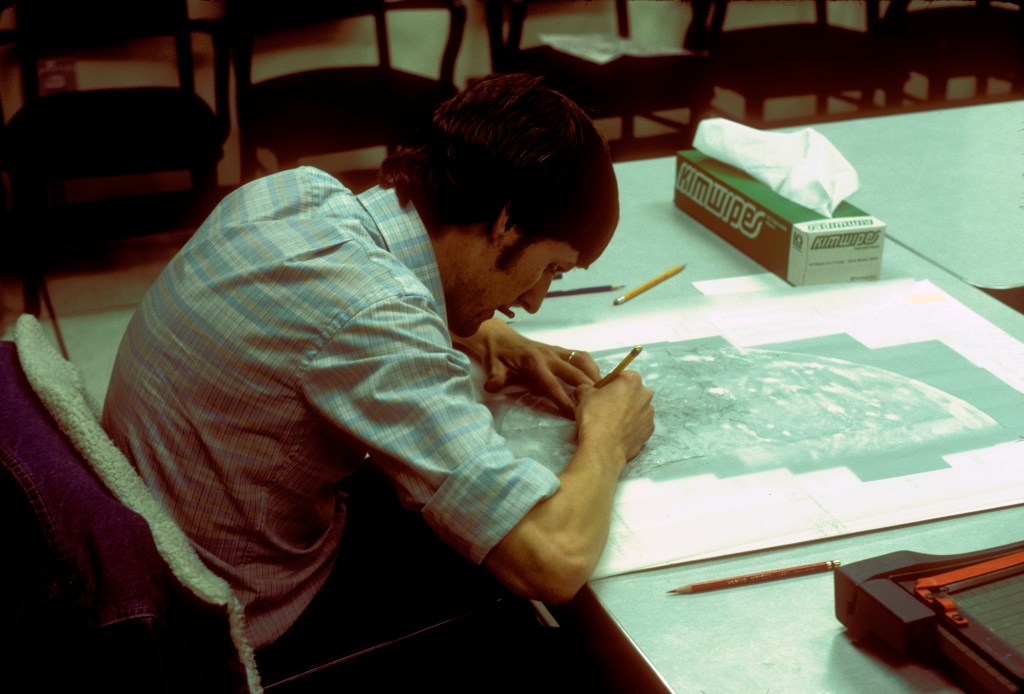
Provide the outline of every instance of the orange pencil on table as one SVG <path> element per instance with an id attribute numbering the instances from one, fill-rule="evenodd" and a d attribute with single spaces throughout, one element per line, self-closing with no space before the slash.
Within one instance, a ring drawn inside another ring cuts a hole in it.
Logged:
<path id="1" fill-rule="evenodd" d="M 671 594 L 687 594 L 714 590 L 736 586 L 763 582 L 830 571 L 840 566 L 840 561 L 835 560 L 787 568 L 771 570 L 728 578 L 690 584 L 666 591 Z"/>
<path id="2" fill-rule="evenodd" d="M 645 283 L 621 296 L 614 300 L 613 305 L 619 305 L 624 303 L 675 275 L 685 269 L 686 265 L 684 264 L 671 269 L 659 276 Z"/>

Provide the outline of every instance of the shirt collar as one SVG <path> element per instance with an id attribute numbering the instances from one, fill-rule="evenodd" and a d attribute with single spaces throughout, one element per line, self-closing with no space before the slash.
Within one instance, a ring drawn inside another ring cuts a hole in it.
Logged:
<path id="1" fill-rule="evenodd" d="M 407 266 L 425 286 L 434 298 L 443 319 L 447 325 L 446 305 L 438 265 L 428 232 L 419 214 L 412 203 L 401 206 L 394 190 L 376 185 L 358 196 L 360 202 L 376 224 L 387 250 Z"/>

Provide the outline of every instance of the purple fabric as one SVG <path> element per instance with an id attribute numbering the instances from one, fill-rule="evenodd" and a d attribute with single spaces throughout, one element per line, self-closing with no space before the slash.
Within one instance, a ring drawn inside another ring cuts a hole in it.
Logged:
<path id="1" fill-rule="evenodd" d="M 0 629 L 6 663 L 0 689 L 53 690 L 66 686 L 81 688 L 91 682 L 105 691 L 246 691 L 244 673 L 237 660 L 224 612 L 199 601 L 175 580 L 155 548 L 147 523 L 112 496 L 62 435 L 24 377 L 13 342 L 0 342 L 0 497 L 0 516 L 10 540 L 0 582 Z"/>

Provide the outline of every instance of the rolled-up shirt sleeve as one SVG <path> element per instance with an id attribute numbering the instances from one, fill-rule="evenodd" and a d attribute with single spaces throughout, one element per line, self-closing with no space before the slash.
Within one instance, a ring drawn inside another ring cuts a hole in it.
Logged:
<path id="1" fill-rule="evenodd" d="M 393 480 L 406 507 L 420 510 L 427 523 L 443 540 L 468 559 L 478 563 L 540 501 L 554 494 L 560 484 L 554 473 L 532 459 L 515 457 L 495 429 L 490 411 L 475 399 L 468 358 L 452 347 L 448 331 L 428 296 L 414 292 L 377 299 L 338 325 L 308 359 L 301 380 L 305 396 L 320 415 L 365 444 L 372 458 Z"/>

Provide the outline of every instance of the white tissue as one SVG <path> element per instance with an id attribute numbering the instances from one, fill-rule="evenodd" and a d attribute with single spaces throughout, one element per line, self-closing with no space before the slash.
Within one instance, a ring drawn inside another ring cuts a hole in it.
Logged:
<path id="1" fill-rule="evenodd" d="M 810 128 L 793 133 L 765 132 L 721 118 L 701 120 L 695 134 L 693 146 L 703 154 L 739 168 L 787 199 L 813 210 L 826 217 L 831 217 L 838 204 L 859 189 L 857 172 L 835 147 L 821 134 Z"/>

